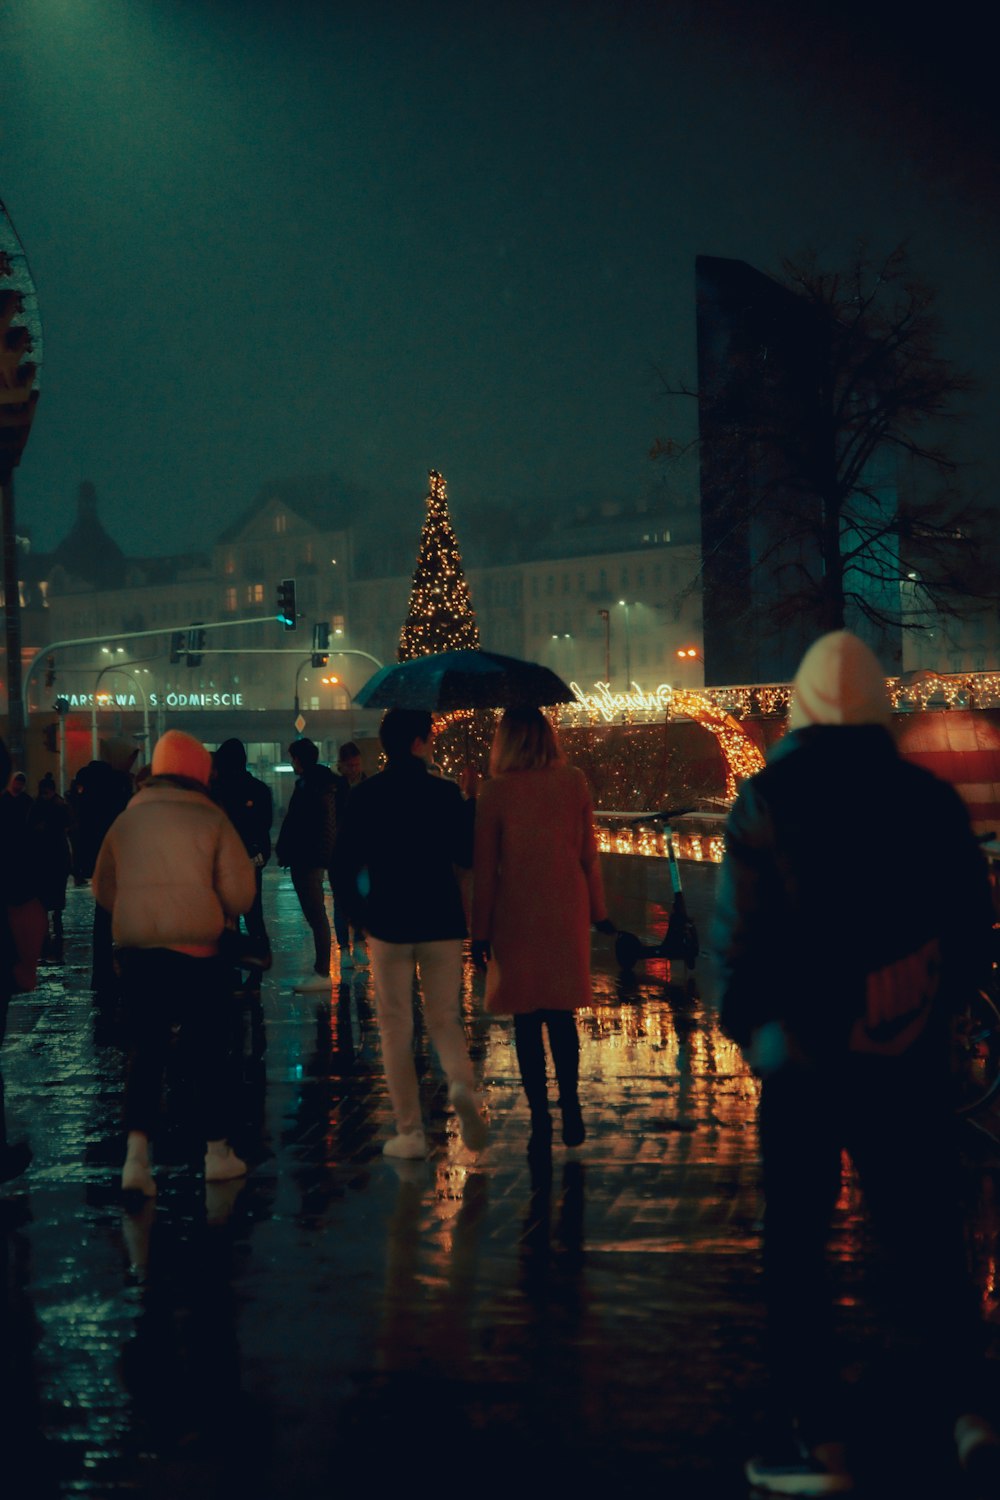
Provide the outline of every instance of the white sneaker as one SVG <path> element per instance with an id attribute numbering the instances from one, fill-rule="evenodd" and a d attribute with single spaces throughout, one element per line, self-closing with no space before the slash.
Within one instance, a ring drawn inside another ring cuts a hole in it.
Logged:
<path id="1" fill-rule="evenodd" d="M 340 951 L 340 962 L 342 970 L 354 968 L 355 960 L 351 952 L 350 948 L 345 946 Z"/>
<path id="2" fill-rule="evenodd" d="M 248 1171 L 247 1164 L 238 1157 L 227 1142 L 210 1142 L 206 1151 L 204 1162 L 205 1183 L 214 1183 L 225 1182 L 245 1176 Z"/>
<path id="3" fill-rule="evenodd" d="M 413 1132 L 399 1134 L 386 1141 L 383 1147 L 383 1153 L 386 1157 L 412 1160 L 425 1158 L 427 1154 L 427 1147 L 425 1135 L 421 1129 Z"/>
<path id="4" fill-rule="evenodd" d="M 304 978 L 293 986 L 293 993 L 304 993 L 319 992 L 330 989 L 332 981 L 330 975 L 313 972 Z"/>
<path id="5" fill-rule="evenodd" d="M 139 1193 L 148 1198 L 155 1198 L 157 1191 L 155 1179 L 147 1156 L 128 1153 L 122 1171 L 121 1182 L 122 1192 Z"/>
<path id="6" fill-rule="evenodd" d="M 489 1134 L 487 1122 L 481 1114 L 479 1101 L 465 1083 L 455 1081 L 449 1087 L 449 1101 L 458 1115 L 463 1143 L 470 1150 L 478 1152 L 486 1146 Z"/>
<path id="7" fill-rule="evenodd" d="M 370 962 L 367 951 L 363 944 L 359 943 L 355 943 L 353 950 L 352 961 L 355 966 L 361 968 L 368 967 Z"/>

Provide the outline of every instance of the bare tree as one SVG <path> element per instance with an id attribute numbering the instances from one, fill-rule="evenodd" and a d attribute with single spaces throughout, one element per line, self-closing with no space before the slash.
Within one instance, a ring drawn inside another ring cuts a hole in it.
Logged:
<path id="1" fill-rule="evenodd" d="M 935 292 L 912 272 L 904 246 L 877 263 L 862 250 L 845 270 L 825 270 L 812 254 L 784 264 L 780 284 L 740 266 L 760 289 L 760 302 L 733 335 L 706 388 L 706 366 L 700 360 L 700 390 L 664 381 L 667 394 L 698 398 L 704 503 L 706 474 L 712 463 L 728 509 L 718 508 L 711 549 L 728 557 L 715 576 L 731 589 L 736 604 L 766 597 L 771 629 L 784 629 L 791 619 L 808 620 L 810 629 L 829 630 L 864 619 L 875 627 L 919 625 L 932 612 L 957 615 L 972 597 L 983 599 L 989 592 L 980 566 L 986 514 L 962 497 L 952 442 L 957 403 L 973 383 L 941 353 L 941 328 L 934 311 Z M 768 574 L 767 586 L 747 591 L 739 566 Z M 657 443 L 653 456 L 683 456 L 682 445 Z M 705 556 L 706 585 L 716 559 Z M 705 447 L 716 445 L 709 464 Z"/>

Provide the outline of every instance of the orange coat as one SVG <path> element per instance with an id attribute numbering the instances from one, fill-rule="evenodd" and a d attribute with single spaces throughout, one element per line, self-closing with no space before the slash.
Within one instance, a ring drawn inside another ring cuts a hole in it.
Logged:
<path id="1" fill-rule="evenodd" d="M 473 938 L 490 942 L 493 954 L 487 971 L 486 1008 L 493 1014 L 516 1014 L 542 1009 L 571 1010 L 591 1004 L 590 959 L 590 924 L 607 916 L 588 785 L 580 770 L 557 762 L 541 770 L 507 772 L 484 783 L 477 801 L 472 926 Z"/>

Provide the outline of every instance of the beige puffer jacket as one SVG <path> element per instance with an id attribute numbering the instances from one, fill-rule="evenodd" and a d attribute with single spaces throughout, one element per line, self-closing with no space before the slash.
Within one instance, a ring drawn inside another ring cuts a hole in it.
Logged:
<path id="1" fill-rule="evenodd" d="M 167 948 L 202 956 L 214 954 L 227 917 L 233 919 L 251 907 L 256 889 L 254 866 L 228 817 L 203 792 L 169 777 L 153 777 L 136 795 L 110 828 L 99 853 L 92 880 L 95 901 L 112 913 L 113 938 L 118 947 Z"/>

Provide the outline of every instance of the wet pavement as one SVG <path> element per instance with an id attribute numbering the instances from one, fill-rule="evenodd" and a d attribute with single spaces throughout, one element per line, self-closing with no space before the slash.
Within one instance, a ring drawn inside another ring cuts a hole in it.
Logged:
<path id="1" fill-rule="evenodd" d="M 331 1495 L 362 1481 L 378 1495 L 397 1482 L 473 1487 L 477 1494 L 662 1485 L 671 1496 L 746 1496 L 740 1465 L 757 1440 L 762 1386 L 755 1084 L 716 1024 L 708 966 L 699 962 L 695 979 L 654 959 L 623 980 L 607 940 L 595 939 L 595 1006 L 581 1015 L 581 1091 L 589 1139 L 576 1151 L 554 1147 L 551 1173 L 528 1170 L 528 1113 L 519 1089 L 511 1023 L 482 1017 L 480 981 L 468 967 L 464 1002 L 474 1062 L 490 1107 L 492 1144 L 477 1158 L 462 1147 L 436 1063 L 418 1039 L 432 1156 L 427 1163 L 389 1163 L 380 1153 L 390 1125 L 367 970 L 355 970 L 326 997 L 293 995 L 290 985 L 310 964 L 304 926 L 287 877 L 269 869 L 264 893 L 276 958 L 259 1007 L 241 1007 L 240 1124 L 234 1142 L 253 1165 L 247 1181 L 205 1190 L 180 1070 L 171 1078 L 156 1156 L 159 1197 L 135 1214 L 120 1197 L 122 1060 L 117 1018 L 95 1007 L 89 988 L 89 888 L 69 891 L 66 963 L 45 969 L 38 992 L 13 1001 L 4 1062 L 12 1127 L 31 1136 L 36 1161 L 25 1178 L 0 1190 L 4 1293 L 0 1309 L 0 1495 L 270 1500 Z M 859 1369 L 872 1350 L 872 1326 L 861 1275 L 866 1240 L 851 1177 L 846 1176 L 834 1240 L 846 1361 Z M 1000 1146 L 968 1126 L 968 1191 L 985 1313 L 994 1317 Z M 666 862 L 607 860 L 612 916 L 647 936 L 664 929 Z M 870 1494 L 960 1494 L 947 1451 L 930 1428 L 901 1464 L 871 1462 Z M 688 902 L 705 936 L 716 870 L 686 866 Z"/>

